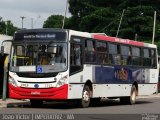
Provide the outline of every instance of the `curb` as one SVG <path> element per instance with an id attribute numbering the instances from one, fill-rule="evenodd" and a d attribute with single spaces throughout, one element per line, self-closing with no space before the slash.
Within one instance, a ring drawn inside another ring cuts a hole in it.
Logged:
<path id="1" fill-rule="evenodd" d="M 156 98 L 160 98 L 160 93 L 157 93 L 152 95 L 147 96 L 149 95 L 143 96 L 137 96 L 137 99 L 148 98 L 146 99 Z"/>
<path id="2" fill-rule="evenodd" d="M 7 104 L 3 104 L 5 103 L 1 104 L 0 102 L 0 108 L 7 108 Z"/>
<path id="3" fill-rule="evenodd" d="M 0 108 L 6 108 L 10 106 L 18 107 L 21 103 L 21 106 L 23 102 L 24 103 L 29 102 L 29 100 L 21 100 L 7 99 L 6 101 L 2 101 L 2 99 L 0 99 Z"/>

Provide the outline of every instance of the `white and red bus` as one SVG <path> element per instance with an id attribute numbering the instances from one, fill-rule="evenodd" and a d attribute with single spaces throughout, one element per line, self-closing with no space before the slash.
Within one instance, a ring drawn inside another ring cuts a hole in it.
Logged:
<path id="1" fill-rule="evenodd" d="M 120 98 L 121 103 L 127 103 L 134 104 L 136 100 L 136 95 L 149 95 L 157 92 L 158 72 L 157 48 L 156 45 L 135 41 L 106 36 L 102 34 L 91 33 L 60 29 L 34 29 L 30 30 L 25 30 L 17 31 L 14 36 L 10 58 L 9 75 L 9 97 L 15 99 L 30 99 L 31 105 L 39 105 L 48 100 L 73 100 L 78 101 L 82 107 L 88 107 L 90 103 L 99 100 L 103 97 L 112 98 Z"/>

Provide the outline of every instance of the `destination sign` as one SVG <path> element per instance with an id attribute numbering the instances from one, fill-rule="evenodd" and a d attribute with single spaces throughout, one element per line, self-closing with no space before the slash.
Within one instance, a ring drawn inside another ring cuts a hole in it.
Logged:
<path id="1" fill-rule="evenodd" d="M 56 38 L 56 34 L 37 34 L 35 35 L 24 35 L 25 40 L 26 39 L 33 38 L 50 38 L 55 39 Z"/>
<path id="2" fill-rule="evenodd" d="M 28 32 L 24 33 L 26 32 L 22 33 L 16 33 L 14 37 L 14 41 L 21 41 L 25 40 L 29 41 L 36 40 L 49 40 L 62 41 L 66 41 L 66 32 L 32 32 L 26 33 Z"/>

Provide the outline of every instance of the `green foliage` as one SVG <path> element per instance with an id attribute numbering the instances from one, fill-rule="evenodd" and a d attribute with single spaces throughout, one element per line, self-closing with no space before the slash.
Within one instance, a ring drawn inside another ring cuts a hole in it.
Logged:
<path id="1" fill-rule="evenodd" d="M 154 1 L 146 0 L 69 0 L 69 5 L 70 3 L 69 10 L 72 15 L 70 21 L 71 19 L 72 23 L 70 26 L 70 29 L 81 30 L 79 31 L 98 32 L 103 32 L 107 34 L 107 35 L 116 36 L 117 31 L 123 9 L 125 9 L 125 10 L 120 28 L 120 30 L 118 36 L 119 37 L 130 39 L 135 39 L 135 34 L 138 34 L 138 40 L 140 41 L 147 40 L 151 40 L 152 36 L 153 24 L 153 18 L 155 9 L 159 14 L 160 5 L 159 7 L 158 4 L 160 4 L 160 0 L 152 0 Z M 155 37 L 157 42 L 160 38 L 160 24 L 159 17 L 157 17 L 156 31 L 156 35 Z"/>
<path id="2" fill-rule="evenodd" d="M 48 18 L 44 23 L 43 28 L 62 28 L 62 22 L 64 17 L 61 15 L 52 15 L 49 17 Z"/>
<path id="3" fill-rule="evenodd" d="M 11 22 L 12 21 L 5 21 L 7 22 L 3 21 L 2 17 L 0 17 L 0 34 L 6 34 L 12 36 L 14 35 L 12 34 L 16 33 L 14 32 L 18 30 L 18 28 L 14 26 Z"/>
<path id="4" fill-rule="evenodd" d="M 155 38 L 155 42 L 158 42 L 160 39 L 160 10 L 159 12 L 160 7 L 160 5 L 159 7 L 160 1 L 158 0 L 152 0 L 154 1 L 148 0 L 69 0 L 69 10 L 72 15 L 71 17 L 66 19 L 65 22 L 65 27 L 63 28 L 78 30 L 78 31 L 97 32 L 101 32 L 111 36 L 116 36 L 122 13 L 123 10 L 125 10 L 120 28 L 119 32 L 118 37 L 129 39 L 135 39 L 135 35 L 137 34 L 137 40 L 140 41 L 145 41 L 150 42 L 152 38 L 153 22 L 154 11 L 156 10 L 157 12 L 156 31 Z M 56 27 L 61 28 L 63 16 L 56 15 L 52 15 L 45 21 L 44 26 L 45 27 Z"/>
<path id="5" fill-rule="evenodd" d="M 154 43 L 157 45 L 157 49 L 159 56 L 160 54 L 160 41 Z"/>
<path id="6" fill-rule="evenodd" d="M 114 15 L 112 9 L 108 8 L 101 8 L 103 9 L 99 9 L 95 11 L 88 15 L 84 16 L 81 20 L 80 24 L 79 25 L 80 30 L 84 31 L 95 32 L 103 32 L 103 29 L 101 29 L 105 27 L 107 28 L 109 22 L 112 21 L 115 16 L 115 13 Z"/>

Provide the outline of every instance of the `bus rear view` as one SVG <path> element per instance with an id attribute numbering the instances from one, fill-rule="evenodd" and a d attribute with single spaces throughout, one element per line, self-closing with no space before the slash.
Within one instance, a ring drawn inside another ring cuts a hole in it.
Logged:
<path id="1" fill-rule="evenodd" d="M 43 101 L 41 100 L 58 100 L 63 100 L 67 99 L 67 95 L 68 87 L 67 82 L 69 75 L 68 77 L 67 65 L 68 67 L 67 53 L 68 49 L 67 42 L 67 31 L 63 30 L 53 29 L 40 29 L 38 30 L 22 30 L 15 33 L 11 52 L 9 72 L 9 96 L 10 98 L 19 99 L 30 99 L 32 105 L 40 105 Z"/>

